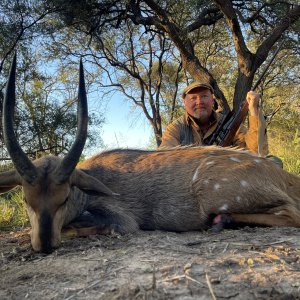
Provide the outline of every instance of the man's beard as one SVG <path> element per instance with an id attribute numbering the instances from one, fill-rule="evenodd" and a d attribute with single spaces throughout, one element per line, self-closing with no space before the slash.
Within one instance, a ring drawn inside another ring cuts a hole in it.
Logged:
<path id="1" fill-rule="evenodd" d="M 209 119 L 209 115 L 207 111 L 202 109 L 196 109 L 193 113 L 193 118 L 194 118 L 201 122 L 201 121 L 205 121 L 204 122 L 208 120 Z"/>

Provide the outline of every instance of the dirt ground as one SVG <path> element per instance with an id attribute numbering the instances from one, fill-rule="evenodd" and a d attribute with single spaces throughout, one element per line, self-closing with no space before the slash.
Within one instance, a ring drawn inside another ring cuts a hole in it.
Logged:
<path id="1" fill-rule="evenodd" d="M 155 231 L 139 232 L 133 235 L 94 236 L 70 238 L 63 241 L 62 246 L 50 255 L 35 254 L 31 249 L 27 230 L 22 232 L 0 233 L 0 299 L 185 299 L 300 299 L 300 229 L 290 228 L 251 228 L 247 227 L 239 230 L 226 230 L 217 234 L 210 232 L 197 232 L 179 233 Z"/>

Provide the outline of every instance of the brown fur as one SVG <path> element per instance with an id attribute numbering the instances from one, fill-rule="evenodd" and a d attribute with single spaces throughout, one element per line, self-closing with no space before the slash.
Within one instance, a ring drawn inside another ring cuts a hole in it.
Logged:
<path id="1" fill-rule="evenodd" d="M 157 151 L 127 150 L 116 150 L 102 153 L 79 164 L 72 174 L 68 183 L 57 184 L 52 174 L 60 160 L 55 157 L 46 157 L 34 162 L 39 174 L 38 184 L 32 186 L 21 179 L 16 172 L 5 172 L 0 174 L 0 191 L 6 191 L 8 186 L 11 188 L 18 184 L 23 186 L 32 228 L 32 245 L 35 250 L 47 252 L 40 236 L 41 226 L 40 218 L 46 211 L 51 219 L 51 248 L 59 245 L 62 227 L 74 221 L 77 227 L 92 226 L 94 232 L 96 227 L 102 232 L 107 232 L 107 229 L 126 233 L 141 229 L 155 230 L 184 231 L 207 229 L 210 216 L 224 213 L 229 214 L 234 222 L 241 222 L 272 226 L 271 225 L 300 227 L 300 178 L 277 167 L 274 163 L 243 151 L 214 147 L 188 147 Z M 83 219 L 77 219 L 84 211 L 88 212 Z M 115 192 L 107 193 L 108 187 Z"/>
<path id="2" fill-rule="evenodd" d="M 263 213 L 272 215 L 274 224 L 284 216 L 288 226 L 300 227 L 300 178 L 279 168 L 273 163 L 263 158 L 259 158 L 246 152 L 214 147 L 189 147 L 162 151 L 149 152 L 134 150 L 117 150 L 104 153 L 90 159 L 79 166 L 94 174 L 105 184 L 117 193 L 121 194 L 120 201 L 116 197 L 109 201 L 103 199 L 104 202 L 121 207 L 134 216 L 140 226 L 146 220 L 147 225 L 153 229 L 184 231 L 204 228 L 209 215 L 221 213 L 254 214 Z M 259 224 L 265 223 L 260 220 Z"/>

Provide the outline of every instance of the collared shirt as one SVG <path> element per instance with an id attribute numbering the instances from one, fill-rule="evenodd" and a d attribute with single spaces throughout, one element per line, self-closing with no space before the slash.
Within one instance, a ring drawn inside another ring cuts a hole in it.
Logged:
<path id="1" fill-rule="evenodd" d="M 222 118 L 222 115 L 219 113 L 214 111 L 211 116 L 209 125 L 208 126 L 206 132 L 203 133 L 199 125 L 195 121 L 187 112 L 172 123 L 168 125 L 162 137 L 162 142 L 159 149 L 165 149 L 174 147 L 178 146 L 191 145 L 200 146 L 207 145 L 207 140 L 217 128 L 218 124 Z M 249 116 L 249 130 L 243 124 L 237 132 L 232 145 L 237 146 L 241 148 L 247 148 L 252 152 L 257 153 L 258 141 L 257 143 L 258 131 L 258 118 L 254 116 Z M 268 150 L 267 137 L 265 133 L 263 150 L 263 154 L 267 156 Z"/>

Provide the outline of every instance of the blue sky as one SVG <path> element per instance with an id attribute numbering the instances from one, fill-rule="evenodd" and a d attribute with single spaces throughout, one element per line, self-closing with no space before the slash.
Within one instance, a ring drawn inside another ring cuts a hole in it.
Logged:
<path id="1" fill-rule="evenodd" d="M 89 104 L 91 110 L 94 105 L 97 112 L 97 110 L 104 114 L 105 119 L 105 123 L 102 128 L 102 137 L 105 147 L 99 150 L 104 150 L 119 148 L 128 148 L 149 149 L 152 132 L 150 125 L 144 116 L 140 108 L 132 111 L 130 101 L 125 101 L 124 97 L 120 97 L 116 95 L 103 101 L 99 108 L 99 102 L 89 97 Z"/>
<path id="2" fill-rule="evenodd" d="M 151 130 L 150 126 L 142 115 L 131 111 L 129 103 L 125 101 L 117 99 L 114 97 L 109 101 L 105 115 L 106 121 L 103 127 L 103 136 L 104 144 L 109 148 L 146 148 L 149 146 L 151 134 Z"/>
<path id="3" fill-rule="evenodd" d="M 104 147 L 96 147 L 91 148 L 85 147 L 84 152 L 88 156 L 98 153 L 99 151 L 120 148 L 149 149 L 152 135 L 152 130 L 149 123 L 144 116 L 141 108 L 137 108 L 132 110 L 130 101 L 125 99 L 124 95 L 116 92 L 109 94 L 105 94 L 105 90 L 103 88 L 100 92 L 97 86 L 95 87 L 90 87 L 87 89 L 88 107 L 89 112 L 101 115 L 105 118 L 105 122 L 102 126 L 101 131 L 101 137 L 104 143 Z M 51 65 L 47 67 L 47 72 L 57 74 L 58 74 L 58 70 Z M 74 74 L 76 84 L 78 73 L 77 68 Z M 77 86 L 74 92 L 77 97 Z M 62 97 L 59 93 L 56 97 Z M 71 80 L 73 73 L 70 73 Z M 45 66 L 43 64 L 43 70 L 45 70 Z M 86 63 L 84 67 L 89 66 Z"/>

